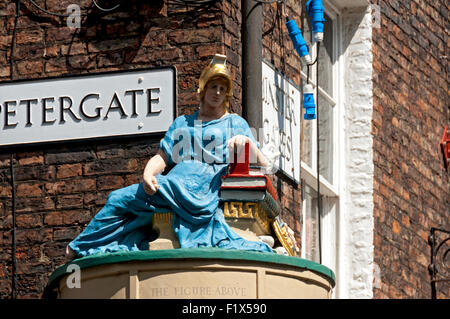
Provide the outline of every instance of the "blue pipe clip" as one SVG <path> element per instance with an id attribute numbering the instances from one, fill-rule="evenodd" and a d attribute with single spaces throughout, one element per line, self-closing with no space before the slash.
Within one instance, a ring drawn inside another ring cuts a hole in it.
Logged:
<path id="1" fill-rule="evenodd" d="M 307 83 L 304 87 L 303 94 L 303 107 L 305 111 L 304 115 L 304 119 L 307 120 L 311 120 L 316 119 L 316 107 L 314 99 L 314 90 L 312 85 Z"/>
<path id="2" fill-rule="evenodd" d="M 311 18 L 313 38 L 315 42 L 319 42 L 323 41 L 323 32 L 325 19 L 324 18 L 324 9 L 322 0 L 308 0 L 306 6 L 307 12 Z"/>
<path id="3" fill-rule="evenodd" d="M 296 23 L 295 20 L 289 20 L 286 22 L 286 26 L 288 30 L 289 34 L 290 37 L 294 47 L 298 54 L 307 64 L 311 64 L 312 60 L 309 54 L 309 50 L 307 45 L 301 33 L 301 32 Z"/>

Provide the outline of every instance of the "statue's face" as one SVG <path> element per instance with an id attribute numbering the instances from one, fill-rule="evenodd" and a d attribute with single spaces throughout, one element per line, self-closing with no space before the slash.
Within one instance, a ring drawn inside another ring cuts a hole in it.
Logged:
<path id="1" fill-rule="evenodd" d="M 208 82 L 208 83 L 205 90 L 204 100 L 205 104 L 206 104 L 213 107 L 222 107 L 226 97 L 226 93 L 228 88 L 227 82 L 223 79 L 218 78 Z"/>

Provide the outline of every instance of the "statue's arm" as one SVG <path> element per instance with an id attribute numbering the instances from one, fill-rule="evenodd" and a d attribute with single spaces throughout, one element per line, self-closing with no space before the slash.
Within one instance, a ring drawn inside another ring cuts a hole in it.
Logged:
<path id="1" fill-rule="evenodd" d="M 243 150 L 246 143 L 249 143 L 250 147 L 249 149 L 250 153 L 250 159 L 256 159 L 256 164 L 260 166 L 265 167 L 268 165 L 266 158 L 254 142 L 248 137 L 244 135 L 236 135 L 231 138 L 227 143 L 230 150 L 230 152 L 234 152 L 234 150 Z"/>
<path id="2" fill-rule="evenodd" d="M 261 151 L 249 138 L 251 152 L 256 153 L 257 165 L 264 167 L 265 167 L 268 165 L 267 161 L 265 157 Z"/>
<path id="3" fill-rule="evenodd" d="M 167 166 L 168 160 L 166 155 L 160 148 L 156 154 L 148 161 L 144 170 L 143 177 L 143 183 L 144 189 L 149 195 L 153 195 L 158 190 L 159 186 L 156 179 L 156 175 L 160 174 L 164 171 Z"/>

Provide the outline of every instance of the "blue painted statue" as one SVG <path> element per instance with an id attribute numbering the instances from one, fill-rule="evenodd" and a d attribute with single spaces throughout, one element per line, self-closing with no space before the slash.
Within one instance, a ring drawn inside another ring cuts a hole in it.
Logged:
<path id="1" fill-rule="evenodd" d="M 227 172 L 230 153 L 240 149 L 249 141 L 250 147 L 250 156 L 256 159 L 258 165 L 266 166 L 266 161 L 246 121 L 239 115 L 228 113 L 229 100 L 232 95 L 232 80 L 223 56 L 217 55 L 202 72 L 199 82 L 200 109 L 192 115 L 184 115 L 176 118 L 160 143 L 160 148 L 155 156 L 148 161 L 143 174 L 143 182 L 113 191 L 109 196 L 106 203 L 80 235 L 70 242 L 66 251 L 69 258 L 81 257 L 99 253 L 144 250 L 148 249 L 148 242 L 152 240 L 152 217 L 155 212 L 174 212 L 172 226 L 182 248 L 212 247 L 269 252 L 273 251 L 266 243 L 245 240 L 234 232 L 226 223 L 219 199 L 219 191 L 222 178 Z M 167 166 L 172 168 L 166 175 L 161 175 Z"/>

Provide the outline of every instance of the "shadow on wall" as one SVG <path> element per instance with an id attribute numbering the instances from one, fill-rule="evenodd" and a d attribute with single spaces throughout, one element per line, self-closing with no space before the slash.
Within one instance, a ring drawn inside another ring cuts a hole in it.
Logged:
<path id="1" fill-rule="evenodd" d="M 163 0 L 153 1 L 141 1 L 137 0 L 125 1 L 109 0 L 102 2 L 102 8 L 113 8 L 117 6 L 117 9 L 109 11 L 103 11 L 91 4 L 88 10 L 88 14 L 82 19 L 81 26 L 73 36 L 66 58 L 68 67 L 75 68 L 79 67 L 76 62 L 73 64 L 70 60 L 70 56 L 76 49 L 75 41 L 79 40 L 85 43 L 89 56 L 94 54 L 97 58 L 97 67 L 101 68 L 103 67 L 118 66 L 133 62 L 134 57 L 138 54 L 141 45 L 144 41 L 149 30 L 156 27 L 159 28 L 165 27 L 162 22 L 167 19 L 166 9 Z"/>
<path id="2" fill-rule="evenodd" d="M 210 14 L 218 11 L 218 7 L 215 2 L 208 6 L 197 7 L 189 7 L 176 2 L 160 0 L 151 1 L 131 0 L 96 0 L 78 1 L 81 16 L 78 25 L 73 17 L 73 12 L 71 17 L 67 17 L 67 9 L 72 1 L 62 1 L 58 3 L 53 2 L 45 9 L 65 16 L 54 16 L 41 11 L 29 2 L 22 3 L 21 13 L 27 29 L 34 25 L 38 28 L 43 28 L 45 33 L 42 49 L 42 56 L 46 61 L 45 73 L 65 72 L 69 71 L 71 74 L 82 73 L 100 69 L 116 70 L 147 66 L 161 66 L 181 58 L 183 54 L 180 48 L 172 47 L 168 41 L 168 34 L 170 30 L 196 28 L 205 13 Z"/>
<path id="3" fill-rule="evenodd" d="M 343 10 L 342 14 L 346 21 L 351 21 L 351 23 L 343 23 L 343 28 L 342 33 L 345 35 L 342 40 L 342 48 L 341 53 L 344 54 L 347 50 L 356 36 L 361 24 L 364 23 L 364 19 L 367 19 L 367 7 L 357 7 Z M 377 14 L 376 12 L 372 12 L 371 19 L 372 28 L 376 28 L 376 24 Z"/>

